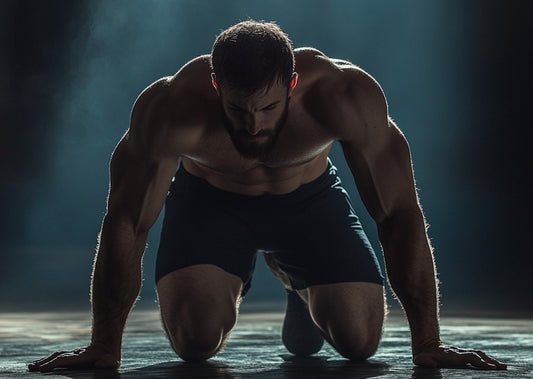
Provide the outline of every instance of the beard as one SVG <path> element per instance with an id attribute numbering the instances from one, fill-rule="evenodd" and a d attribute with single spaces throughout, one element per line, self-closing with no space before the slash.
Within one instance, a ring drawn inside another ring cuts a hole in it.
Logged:
<path id="1" fill-rule="evenodd" d="M 283 111 L 279 118 L 275 121 L 275 126 L 273 130 L 262 130 L 255 136 L 263 137 L 261 141 L 251 140 L 250 135 L 246 130 L 237 130 L 227 115 L 222 107 L 223 123 L 225 128 L 228 132 L 235 149 L 244 157 L 254 159 L 262 157 L 271 152 L 275 145 L 279 135 L 285 125 L 288 115 L 289 98 L 286 103 Z"/>

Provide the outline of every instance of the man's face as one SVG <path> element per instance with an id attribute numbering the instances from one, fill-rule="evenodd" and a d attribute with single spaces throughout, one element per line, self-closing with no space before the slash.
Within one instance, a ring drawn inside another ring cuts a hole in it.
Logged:
<path id="1" fill-rule="evenodd" d="M 276 83 L 268 90 L 261 90 L 250 95 L 245 95 L 237 90 L 219 90 L 225 127 L 228 132 L 235 147 L 242 156 L 249 158 L 259 158 L 271 151 L 287 119 L 290 91 L 287 86 Z"/>

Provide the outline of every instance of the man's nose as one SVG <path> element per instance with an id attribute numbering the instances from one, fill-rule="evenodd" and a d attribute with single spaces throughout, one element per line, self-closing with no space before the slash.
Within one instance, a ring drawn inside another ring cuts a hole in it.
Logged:
<path id="1" fill-rule="evenodd" d="M 249 114 L 247 118 L 246 126 L 246 130 L 249 134 L 253 135 L 257 135 L 261 130 L 260 124 L 258 118 L 256 114 Z"/>

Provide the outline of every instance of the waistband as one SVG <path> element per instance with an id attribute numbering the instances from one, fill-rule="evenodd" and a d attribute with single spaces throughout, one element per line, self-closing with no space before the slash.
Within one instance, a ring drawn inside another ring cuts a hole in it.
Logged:
<path id="1" fill-rule="evenodd" d="M 222 197 L 224 201 L 254 202 L 259 201 L 280 201 L 307 198 L 335 185 L 341 184 L 337 174 L 337 169 L 328 157 L 328 162 L 327 167 L 323 173 L 309 183 L 303 184 L 293 191 L 285 194 L 244 195 L 224 190 L 214 186 L 204 179 L 188 172 L 181 163 L 179 168 L 176 173 L 174 181 L 171 185 L 183 188 L 187 188 L 204 193 L 209 193 L 218 197 Z"/>

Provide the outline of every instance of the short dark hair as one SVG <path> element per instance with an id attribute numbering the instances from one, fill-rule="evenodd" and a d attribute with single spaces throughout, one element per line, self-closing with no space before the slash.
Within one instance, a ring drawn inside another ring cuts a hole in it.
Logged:
<path id="1" fill-rule="evenodd" d="M 289 85 L 295 67 L 294 53 L 290 39 L 275 22 L 248 20 L 239 23 L 221 32 L 216 39 L 213 45 L 211 55 L 211 66 L 219 85 L 241 90 L 248 93 L 252 93 L 264 88 L 269 88 L 277 81 L 282 84 Z"/>

